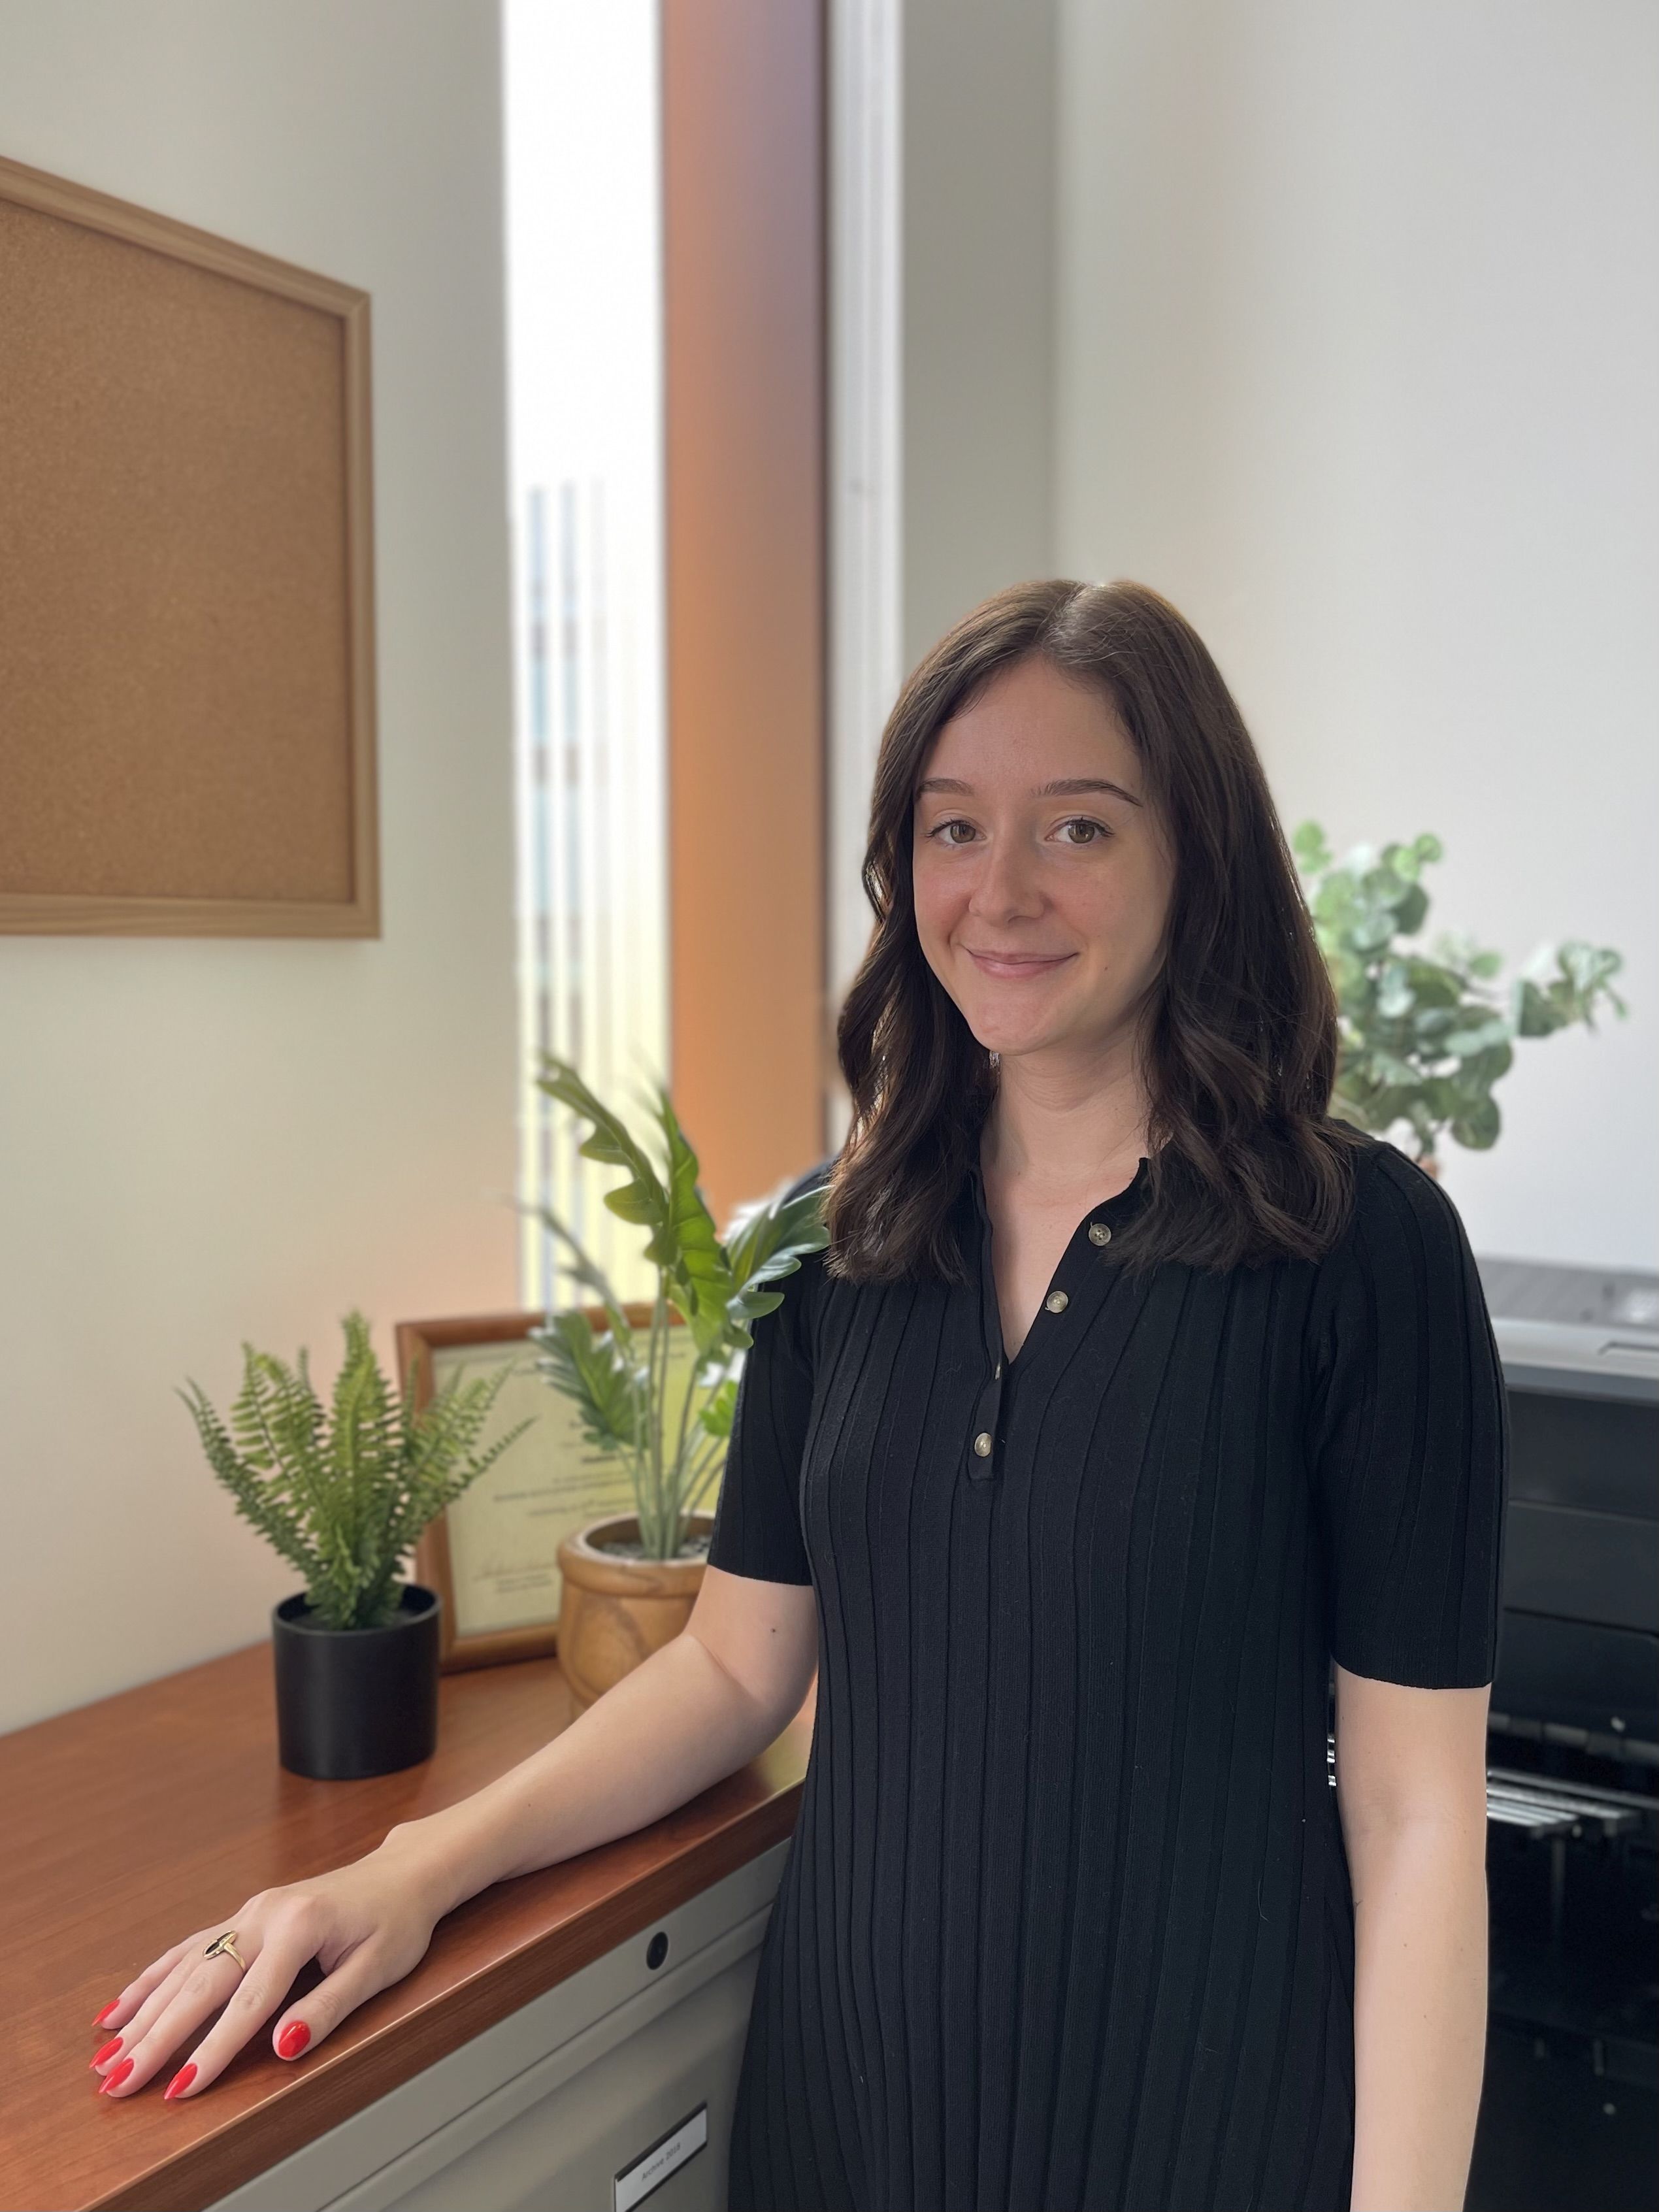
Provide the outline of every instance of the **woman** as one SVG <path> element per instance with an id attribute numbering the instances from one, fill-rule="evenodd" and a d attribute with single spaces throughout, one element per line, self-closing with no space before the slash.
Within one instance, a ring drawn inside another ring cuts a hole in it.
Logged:
<path id="1" fill-rule="evenodd" d="M 731 2206 L 785 2212 L 1131 2208 L 1131 2212 L 1434 2212 L 1462 2203 L 1483 2068 L 1486 1993 L 1485 1717 L 1496 1645 L 1507 1435 L 1502 1378 L 1474 1263 L 1452 1205 L 1401 1153 L 1327 1115 L 1337 1046 L 1334 1004 L 1258 760 L 1214 662 L 1176 610 L 1142 586 L 1019 586 L 974 611 L 912 674 L 884 733 L 864 876 L 878 922 L 839 1024 L 854 1118 L 841 1154 L 821 1168 L 830 1244 L 790 1277 L 746 1364 L 705 1581 L 689 1628 L 532 1759 L 458 1807 L 395 1829 L 367 1859 L 241 1907 L 246 1976 L 192 1936 L 149 1966 L 110 2008 L 106 2089 L 132 2094 L 225 2006 L 167 2093 L 198 2095 L 319 1956 L 327 1978 L 271 2023 L 278 2053 L 295 2056 L 421 1958 L 437 1918 L 491 1881 L 556 1861 L 654 1820 L 765 1746 L 819 1678 L 813 1747 L 798 1827 L 762 1953 L 732 2140 Z M 1335 1789 L 1326 1736 L 1334 1661 Z"/>

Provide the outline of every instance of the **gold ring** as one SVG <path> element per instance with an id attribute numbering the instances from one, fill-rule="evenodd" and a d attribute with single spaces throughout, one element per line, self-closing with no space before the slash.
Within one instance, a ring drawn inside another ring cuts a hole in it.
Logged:
<path id="1" fill-rule="evenodd" d="M 204 1956 L 212 1957 L 227 1954 L 232 1957 L 244 1973 L 247 1972 L 246 1963 L 241 1957 L 235 1947 L 237 1930 L 232 1929 L 218 1936 L 205 1947 Z"/>

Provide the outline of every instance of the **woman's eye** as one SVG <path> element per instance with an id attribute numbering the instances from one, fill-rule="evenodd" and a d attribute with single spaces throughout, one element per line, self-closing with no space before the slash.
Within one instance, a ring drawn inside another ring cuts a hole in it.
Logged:
<path id="1" fill-rule="evenodd" d="M 1060 832 L 1078 831 L 1085 834 L 1075 836 L 1062 835 L 1061 841 L 1076 848 L 1090 846 L 1103 840 L 1111 834 L 1108 825 L 1092 817 L 1070 817 L 1059 825 Z M 949 817 L 934 824 L 926 834 L 929 839 L 951 846 L 959 846 L 969 842 L 976 833 L 974 825 L 961 817 Z M 960 830 L 967 834 L 959 838 L 950 833 Z"/>

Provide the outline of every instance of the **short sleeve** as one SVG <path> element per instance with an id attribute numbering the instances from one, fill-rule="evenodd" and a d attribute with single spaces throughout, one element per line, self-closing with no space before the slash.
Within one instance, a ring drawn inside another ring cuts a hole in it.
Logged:
<path id="1" fill-rule="evenodd" d="M 1320 1264 L 1310 1316 L 1311 1382 L 1310 1462 L 1327 1577 L 1330 1651 L 1342 1668 L 1362 1676 L 1426 1687 L 1483 1686 L 1492 1680 L 1497 1662 L 1510 1425 L 1503 1374 L 1478 1271 L 1457 1210 L 1437 1182 L 1391 1146 L 1382 1142 L 1357 1161 L 1355 1213 L 1344 1237 Z"/>
<path id="2" fill-rule="evenodd" d="M 809 1307 L 821 1259 L 814 1253 L 776 1284 L 783 1303 L 750 1322 L 752 1343 L 744 1360 L 708 1557 L 709 1564 L 728 1573 L 803 1585 L 812 1580 L 800 1522 L 799 1480 L 813 1395 Z"/>

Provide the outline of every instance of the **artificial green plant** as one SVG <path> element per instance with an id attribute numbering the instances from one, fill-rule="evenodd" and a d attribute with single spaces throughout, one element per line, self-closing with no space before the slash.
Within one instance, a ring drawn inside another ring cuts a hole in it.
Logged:
<path id="1" fill-rule="evenodd" d="M 586 1439 L 628 1466 L 636 1503 L 641 1553 L 651 1560 L 672 1559 L 685 1546 L 687 1520 L 706 1500 L 725 1463 L 743 1354 L 753 1345 L 749 1323 L 782 1304 L 782 1292 L 769 1286 L 799 1268 L 802 1255 L 828 1243 L 819 1189 L 787 1197 L 787 1185 L 738 1211 L 722 1239 L 696 1182 L 698 1158 L 681 1129 L 666 1090 L 657 1085 L 652 1104 L 661 1165 L 566 1060 L 544 1054 L 538 1086 L 592 1127 L 579 1150 L 584 1157 L 625 1170 L 625 1181 L 605 1194 L 604 1204 L 619 1218 L 647 1231 L 645 1255 L 658 1273 L 649 1328 L 635 1328 L 608 1279 L 568 1226 L 544 1206 L 532 1211 L 569 1251 L 564 1269 L 600 1302 L 607 1326 L 597 1329 L 580 1309 L 557 1312 L 532 1334 L 545 1379 L 575 1404 Z M 693 1370 L 674 1419 L 668 1389 L 672 1308 L 690 1334 Z"/>
<path id="2" fill-rule="evenodd" d="M 368 1322 L 355 1310 L 345 1321 L 346 1356 L 326 1409 L 310 1380 L 307 1351 L 300 1351 L 296 1368 L 244 1342 L 245 1381 L 225 1422 L 194 1382 L 180 1395 L 194 1417 L 208 1462 L 241 1513 L 304 1577 L 308 1606 L 324 1627 L 363 1630 L 386 1626 L 397 1615 L 401 1601 L 398 1572 L 403 1559 L 430 1522 L 460 1495 L 531 1424 L 521 1421 L 479 1453 L 473 1448 L 511 1367 L 465 1382 L 456 1376 L 417 1412 L 414 1375 L 401 1399 L 393 1393 L 374 1354 Z"/>
<path id="3" fill-rule="evenodd" d="M 1330 1111 L 1377 1135 L 1408 1123 L 1420 1162 L 1431 1162 L 1442 1132 L 1471 1150 L 1493 1145 L 1502 1123 L 1492 1086 L 1511 1066 L 1515 1039 L 1542 1036 L 1579 1021 L 1593 1030 L 1595 1011 L 1604 999 L 1623 1017 L 1626 1008 L 1607 980 L 1623 965 L 1620 952 L 1574 939 L 1543 947 L 1504 994 L 1495 987 L 1502 957 L 1462 935 L 1442 933 L 1426 950 L 1405 943 L 1422 931 L 1430 906 L 1420 871 L 1443 856 L 1440 840 L 1429 834 L 1376 850 L 1363 845 L 1337 862 L 1318 823 L 1307 820 L 1291 841 L 1299 870 L 1310 879 L 1309 906 L 1338 1001 L 1340 1049 Z"/>

